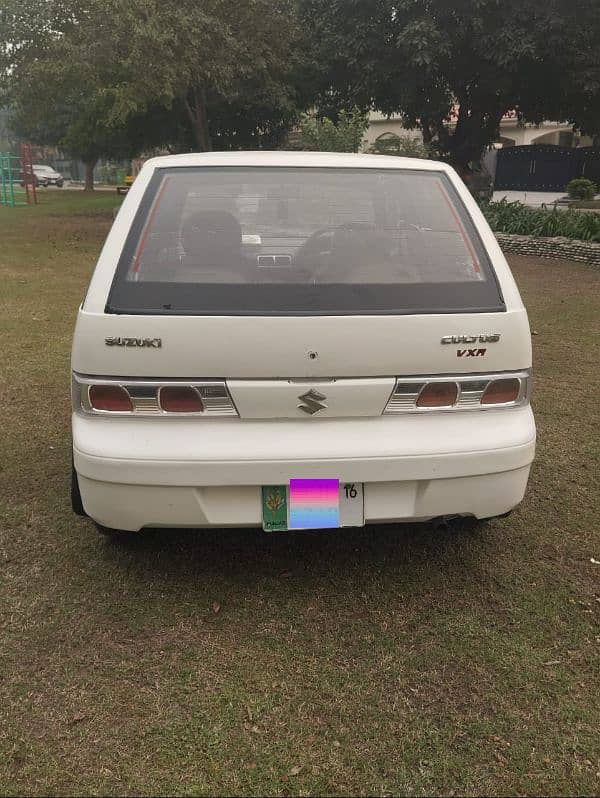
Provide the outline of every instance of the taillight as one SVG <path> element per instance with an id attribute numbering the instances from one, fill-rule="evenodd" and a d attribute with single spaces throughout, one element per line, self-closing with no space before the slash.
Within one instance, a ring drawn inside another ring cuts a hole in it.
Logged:
<path id="1" fill-rule="evenodd" d="M 72 399 L 74 411 L 88 414 L 112 412 L 128 413 L 134 416 L 169 418 L 177 414 L 189 414 L 199 418 L 223 416 L 237 417 L 238 413 L 229 393 L 225 380 L 162 380 L 127 378 L 112 379 L 105 377 L 93 377 L 72 373 Z"/>
<path id="2" fill-rule="evenodd" d="M 164 411 L 175 413 L 198 413 L 204 411 L 204 405 L 199 393 L 196 389 L 189 386 L 164 386 L 159 389 L 158 399 L 160 408 Z"/>
<path id="3" fill-rule="evenodd" d="M 438 409 L 445 412 L 457 412 L 467 410 L 481 410 L 493 408 L 497 406 L 514 407 L 528 404 L 530 395 L 530 371 L 525 370 L 518 372 L 504 373 L 462 375 L 403 377 L 397 378 L 393 391 L 383 412 L 387 414 L 412 413 L 426 413 L 430 410 Z"/>
<path id="4" fill-rule="evenodd" d="M 433 382 L 426 385 L 420 393 L 416 403 L 416 407 L 450 407 L 455 404 L 458 394 L 458 385 L 454 382 Z"/>
<path id="5" fill-rule="evenodd" d="M 485 405 L 496 404 L 503 404 L 516 401 L 519 395 L 521 386 L 520 381 L 514 377 L 507 379 L 500 379 L 491 381 L 485 390 L 481 399 L 481 404 Z"/>
<path id="6" fill-rule="evenodd" d="M 133 408 L 132 400 L 128 392 L 120 385 L 95 384 L 89 386 L 88 395 L 91 408 L 98 411 L 119 412 L 131 412 Z"/>

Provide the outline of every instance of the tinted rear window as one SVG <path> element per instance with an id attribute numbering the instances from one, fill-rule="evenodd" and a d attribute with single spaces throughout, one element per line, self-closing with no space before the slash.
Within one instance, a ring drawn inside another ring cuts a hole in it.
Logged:
<path id="1" fill-rule="evenodd" d="M 155 170 L 123 249 L 107 305 L 107 312 L 228 315 L 345 314 L 492 311 L 505 309 L 489 260 L 464 206 L 447 177 L 441 172 L 387 169 L 225 167 L 177 168 Z"/>

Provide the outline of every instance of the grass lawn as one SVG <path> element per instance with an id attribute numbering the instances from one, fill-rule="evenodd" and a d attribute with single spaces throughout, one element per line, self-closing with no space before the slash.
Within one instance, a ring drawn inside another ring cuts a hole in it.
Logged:
<path id="1" fill-rule="evenodd" d="M 580 264 L 513 257 L 511 261 L 530 313 L 535 353 L 535 407 L 540 443 L 525 502 L 513 515 L 470 532 L 440 533 L 426 526 L 371 527 L 364 530 L 270 536 L 248 530 L 149 533 L 123 549 L 106 542 L 70 511 L 69 352 L 75 315 L 118 199 L 114 193 L 43 191 L 39 207 L 0 210 L 0 794 L 52 795 L 155 794 L 342 795 L 346 794 L 597 795 L 600 791 L 600 563 L 600 539 L 599 422 L 600 364 L 599 325 L 600 271 Z"/>

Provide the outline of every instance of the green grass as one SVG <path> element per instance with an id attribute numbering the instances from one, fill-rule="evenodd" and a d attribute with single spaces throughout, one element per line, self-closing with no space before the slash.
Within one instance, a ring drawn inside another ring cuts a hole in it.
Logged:
<path id="1" fill-rule="evenodd" d="M 364 530 L 270 536 L 247 530 L 149 533 L 123 549 L 102 540 L 87 521 L 72 516 L 69 505 L 69 350 L 75 314 L 118 200 L 113 193 L 46 192 L 40 207 L 0 211 L 0 794 L 53 795 L 361 794 L 598 795 L 600 780 L 600 682 L 599 655 L 600 567 L 589 560 L 600 559 L 598 468 L 599 417 L 598 271 L 573 263 L 512 258 L 512 264 L 531 316 L 535 354 L 535 408 L 540 443 L 526 499 L 513 515 L 473 531 L 437 532 L 428 527 L 371 527 Z"/>

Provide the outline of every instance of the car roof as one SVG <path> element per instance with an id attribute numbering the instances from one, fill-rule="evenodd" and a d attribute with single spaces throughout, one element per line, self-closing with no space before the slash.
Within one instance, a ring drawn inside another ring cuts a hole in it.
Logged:
<path id="1" fill-rule="evenodd" d="M 156 168 L 202 166 L 243 166 L 364 168 L 392 169 L 396 168 L 441 171 L 451 171 L 450 167 L 443 162 L 424 159 L 367 154 L 302 151 L 236 151 L 230 152 L 189 153 L 156 157 L 148 160 L 145 167 Z"/>
<path id="2" fill-rule="evenodd" d="M 42 169 L 50 171 L 54 171 L 54 168 L 50 166 L 46 165 L 38 164 L 34 164 L 33 163 L 32 168 L 36 169 Z"/>

